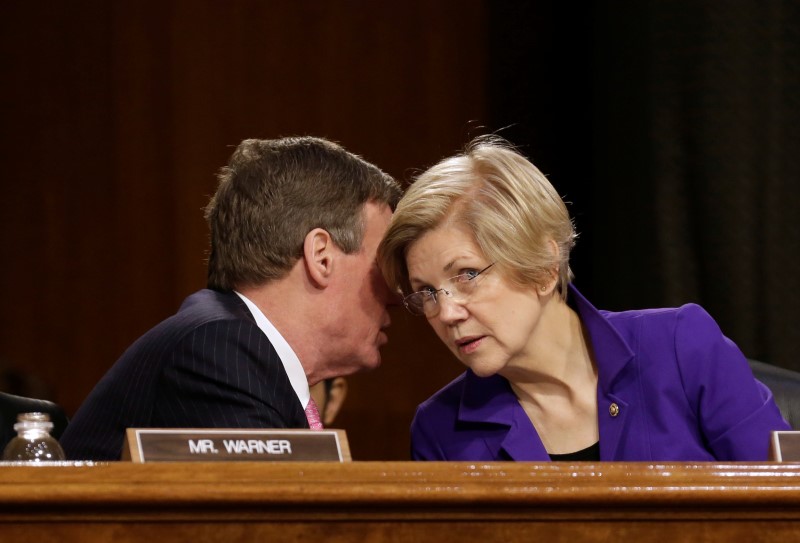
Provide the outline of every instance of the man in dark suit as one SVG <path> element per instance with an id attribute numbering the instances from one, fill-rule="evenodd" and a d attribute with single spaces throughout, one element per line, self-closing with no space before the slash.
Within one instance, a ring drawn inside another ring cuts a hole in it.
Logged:
<path id="1" fill-rule="evenodd" d="M 135 342 L 103 377 L 74 416 L 60 441 L 69 459 L 119 460 L 126 427 L 215 427 L 308 428 L 309 386 L 324 380 L 380 365 L 379 347 L 387 341 L 385 330 L 390 322 L 387 306 L 395 302 L 375 263 L 376 251 L 401 192 L 398 184 L 381 170 L 333 143 L 319 138 L 302 137 L 273 140 L 244 140 L 220 173 L 218 189 L 205 210 L 211 234 L 208 288 L 188 297 L 175 315 L 163 321 Z"/>

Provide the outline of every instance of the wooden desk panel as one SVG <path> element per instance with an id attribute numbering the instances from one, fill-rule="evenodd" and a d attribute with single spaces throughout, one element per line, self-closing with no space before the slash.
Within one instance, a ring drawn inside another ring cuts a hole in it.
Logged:
<path id="1" fill-rule="evenodd" d="M 261 540 L 346 542 L 463 541 L 531 542 L 531 537 L 546 537 L 548 542 L 612 541 L 630 537 L 638 541 L 770 541 L 780 538 L 800 539 L 800 464 L 679 464 L 495 463 L 491 464 L 382 462 L 345 463 L 167 463 L 136 465 L 128 463 L 89 464 L 71 463 L 55 466 L 0 466 L 0 532 L 4 541 L 19 537 L 39 542 L 58 541 L 195 541 L 204 542 Z"/>

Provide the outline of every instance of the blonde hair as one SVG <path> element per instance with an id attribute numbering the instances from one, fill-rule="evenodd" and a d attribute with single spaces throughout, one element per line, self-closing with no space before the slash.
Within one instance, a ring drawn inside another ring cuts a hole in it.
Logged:
<path id="1" fill-rule="evenodd" d="M 399 202 L 378 254 L 378 261 L 388 285 L 407 294 L 411 292 L 405 258 L 409 247 L 426 233 L 447 221 L 466 225 L 473 234 L 475 242 L 488 260 L 493 262 L 511 282 L 522 287 L 547 285 L 557 276 L 557 288 L 562 298 L 566 298 L 567 288 L 573 277 L 569 264 L 569 254 L 575 242 L 576 233 L 565 204 L 547 178 L 529 161 L 504 140 L 495 136 L 483 136 L 471 142 L 463 153 L 443 160 L 420 175 Z M 556 243 L 557 251 L 553 250 L 551 241 Z"/>

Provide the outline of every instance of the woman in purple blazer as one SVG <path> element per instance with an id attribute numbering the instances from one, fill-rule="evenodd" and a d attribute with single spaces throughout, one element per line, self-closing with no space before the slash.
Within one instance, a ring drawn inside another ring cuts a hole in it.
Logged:
<path id="1" fill-rule="evenodd" d="M 379 262 L 389 284 L 405 293 L 404 304 L 411 313 L 426 317 L 436 333 L 468 370 L 418 407 L 412 426 L 412 457 L 421 460 L 463 460 L 756 461 L 768 459 L 770 431 L 789 429 L 766 386 L 755 380 L 743 354 L 701 307 L 691 304 L 675 309 L 660 309 L 614 313 L 595 309 L 571 283 L 569 256 L 576 235 L 564 203 L 541 171 L 498 138 L 479 138 L 463 154 L 448 158 L 423 173 L 401 199 L 379 252 Z"/>

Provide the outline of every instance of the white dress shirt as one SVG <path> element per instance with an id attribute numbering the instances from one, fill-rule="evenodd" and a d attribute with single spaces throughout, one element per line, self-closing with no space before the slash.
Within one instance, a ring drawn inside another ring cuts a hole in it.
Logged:
<path id="1" fill-rule="evenodd" d="M 275 349 L 283 365 L 292 387 L 305 410 L 310 398 L 309 386 L 305 372 L 296 354 L 280 333 L 255 304 L 241 293 L 234 291 L 245 303 L 253 316 L 258 326 L 264 333 Z"/>

